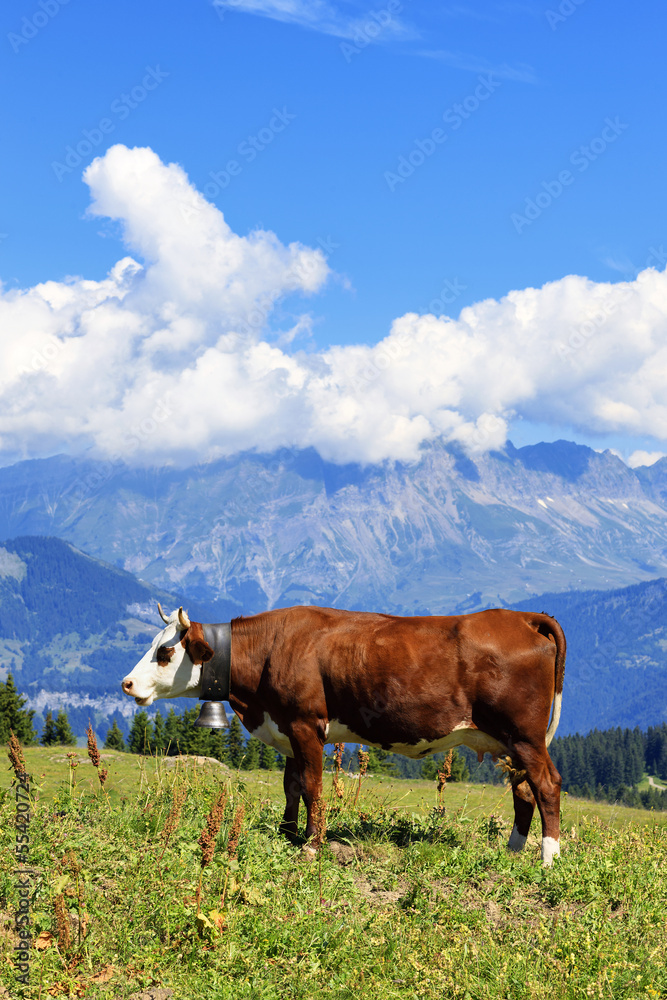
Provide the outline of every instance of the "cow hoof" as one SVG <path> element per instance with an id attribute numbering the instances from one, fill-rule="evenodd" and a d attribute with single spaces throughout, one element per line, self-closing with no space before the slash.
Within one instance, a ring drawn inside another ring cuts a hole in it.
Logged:
<path id="1" fill-rule="evenodd" d="M 510 836 L 507 846 L 510 851 L 518 853 L 523 850 L 527 839 L 527 837 L 519 833 L 515 825 Z"/>
<path id="2" fill-rule="evenodd" d="M 560 848 L 559 841 L 550 837 L 544 837 L 542 841 L 542 861 L 543 867 L 550 867 L 553 863 L 554 859 L 560 856 Z"/>
<path id="3" fill-rule="evenodd" d="M 312 860 L 317 854 L 317 849 L 305 843 L 302 848 L 302 853 L 307 859 Z"/>

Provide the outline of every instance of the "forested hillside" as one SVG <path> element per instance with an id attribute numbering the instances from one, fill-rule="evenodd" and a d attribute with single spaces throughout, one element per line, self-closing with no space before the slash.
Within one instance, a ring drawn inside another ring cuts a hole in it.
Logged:
<path id="1" fill-rule="evenodd" d="M 547 593 L 514 605 L 519 609 L 545 612 L 556 617 L 565 631 L 567 646 L 563 708 L 559 734 L 585 732 L 592 728 L 605 729 L 616 726 L 645 729 L 667 720 L 667 579 L 659 579 L 616 590 L 555 593 Z"/>

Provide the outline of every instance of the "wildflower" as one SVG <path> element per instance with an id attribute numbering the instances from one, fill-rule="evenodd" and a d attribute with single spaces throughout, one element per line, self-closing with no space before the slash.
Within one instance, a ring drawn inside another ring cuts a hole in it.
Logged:
<path id="1" fill-rule="evenodd" d="M 90 722 L 86 730 L 87 740 L 88 755 L 94 767 L 98 769 L 101 759 L 100 754 L 98 749 L 95 735 L 90 724 Z"/>
<path id="2" fill-rule="evenodd" d="M 359 765 L 359 777 L 354 801 L 354 805 L 356 806 L 360 793 L 362 781 L 367 772 L 370 755 L 370 751 L 364 751 L 360 746 L 357 752 Z"/>
<path id="3" fill-rule="evenodd" d="M 232 859 L 236 857 L 241 828 L 246 807 L 242 804 L 237 807 L 230 830 L 227 847 L 228 858 Z"/>
<path id="4" fill-rule="evenodd" d="M 214 852 L 215 844 L 223 819 L 227 798 L 227 794 L 223 789 L 220 793 L 215 803 L 209 813 L 206 820 L 206 826 L 199 838 L 198 843 L 202 850 L 202 855 L 201 866 L 203 867 L 211 862 Z"/>
<path id="5" fill-rule="evenodd" d="M 182 806 L 185 800 L 186 794 L 185 788 L 174 788 L 171 808 L 166 818 L 164 826 L 161 835 L 164 841 L 163 849 L 158 862 L 162 860 L 172 834 L 177 827 L 180 817 Z"/>
<path id="6" fill-rule="evenodd" d="M 316 832 L 312 839 L 311 846 L 315 849 L 319 849 L 324 841 L 326 830 L 326 804 L 323 799 L 319 799 L 313 806 L 313 816 L 316 828 Z"/>
<path id="7" fill-rule="evenodd" d="M 78 875 L 81 870 L 82 866 L 77 860 L 72 850 L 70 849 L 64 854 L 61 867 L 68 869 L 76 876 Z"/>
<path id="8" fill-rule="evenodd" d="M 342 785 L 340 781 L 340 774 L 342 770 L 342 760 L 345 747 L 345 743 L 336 743 L 334 746 L 334 768 L 333 783 L 335 792 L 338 798 L 344 798 L 344 793 Z"/>
<path id="9" fill-rule="evenodd" d="M 26 765 L 21 746 L 19 741 L 12 730 L 10 730 L 11 735 L 8 744 L 9 751 L 8 752 L 9 759 L 17 777 L 26 775 Z"/>
<path id="10" fill-rule="evenodd" d="M 108 775 L 108 769 L 104 768 L 100 768 L 102 769 L 98 769 L 98 777 L 101 785 L 103 788 Z"/>
<path id="11" fill-rule="evenodd" d="M 451 749 L 447 754 L 442 764 L 437 773 L 437 790 L 439 797 L 442 793 L 447 781 L 451 775 L 451 771 L 453 756 L 453 752 Z"/>
<path id="12" fill-rule="evenodd" d="M 69 916 L 65 903 L 63 894 L 61 893 L 54 898 L 54 908 L 56 917 L 58 941 L 59 945 L 63 950 L 68 951 L 71 947 L 71 938 Z"/>

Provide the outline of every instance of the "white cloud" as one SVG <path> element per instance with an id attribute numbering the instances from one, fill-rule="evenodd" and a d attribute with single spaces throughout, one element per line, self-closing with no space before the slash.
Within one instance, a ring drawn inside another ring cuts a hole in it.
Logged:
<path id="1" fill-rule="evenodd" d="M 404 40 L 417 37 L 417 33 L 402 22 L 393 11 L 388 11 L 383 3 L 365 10 L 359 15 L 346 14 L 338 7 L 323 0 L 213 0 L 213 5 L 219 12 L 230 11 L 256 15 L 302 27 L 336 37 L 352 40 L 360 35 L 367 41 L 398 39 Z"/>
<path id="2" fill-rule="evenodd" d="M 395 320 L 386 338 L 374 345 L 333 346 L 316 354 L 299 351 L 291 336 L 310 322 L 302 315 L 282 338 L 269 328 L 274 304 L 289 293 L 317 293 L 330 275 L 323 253 L 296 243 L 284 246 L 273 232 L 255 232 L 244 238 L 232 233 L 221 212 L 198 194 L 179 165 L 164 165 L 152 150 L 115 146 L 85 170 L 93 215 L 117 219 L 127 246 L 140 260 L 124 256 L 102 282 L 76 278 L 0 293 L 0 459 L 92 448 L 96 454 L 138 462 L 194 462 L 251 448 L 314 447 L 330 460 L 370 462 L 416 458 L 423 443 L 438 436 L 461 442 L 470 453 L 502 446 L 513 417 L 590 433 L 613 433 L 667 441 L 667 273 L 648 268 L 631 281 L 598 284 L 577 275 L 468 306 L 457 318 L 409 313 Z M 636 465 L 653 456 L 633 456 Z"/>
<path id="3" fill-rule="evenodd" d="M 627 460 L 627 464 L 632 468 L 636 468 L 646 466 L 651 466 L 661 459 L 665 457 L 665 453 L 659 451 L 649 452 L 641 450 L 637 450 L 632 453 Z"/>

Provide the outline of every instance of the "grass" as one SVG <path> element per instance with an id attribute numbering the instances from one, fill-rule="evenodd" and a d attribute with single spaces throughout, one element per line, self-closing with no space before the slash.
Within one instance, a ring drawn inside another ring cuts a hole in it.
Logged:
<path id="1" fill-rule="evenodd" d="M 435 810 L 435 784 L 366 777 L 356 810 L 351 806 L 357 783 L 346 779 L 343 807 L 326 779 L 328 840 L 313 862 L 275 832 L 281 809 L 281 775 L 258 772 L 234 774 L 199 767 L 186 770 L 122 754 L 101 762 L 110 771 L 103 794 L 87 759 L 73 772 L 77 783 L 70 795 L 68 763 L 54 750 L 25 750 L 38 798 L 32 811 L 30 860 L 35 870 L 32 905 L 33 931 L 43 949 L 33 950 L 30 997 L 69 996 L 124 998 L 156 984 L 173 989 L 173 1000 L 268 998 L 371 1000 L 390 998 L 631 998 L 667 997 L 667 816 L 566 798 L 563 803 L 563 856 L 550 870 L 540 867 L 538 838 L 533 834 L 523 855 L 508 855 L 504 846 L 511 824 L 511 800 L 502 787 L 448 785 L 443 795 L 444 812 Z M 5 774 L 0 799 L 0 962 L 0 996 L 18 996 L 11 965 L 13 941 L 11 919 L 17 900 L 12 854 L 14 799 L 9 791 L 11 774 Z M 202 866 L 201 833 L 220 822 L 211 860 Z M 235 851 L 227 851 L 235 818 L 239 836 Z"/>

